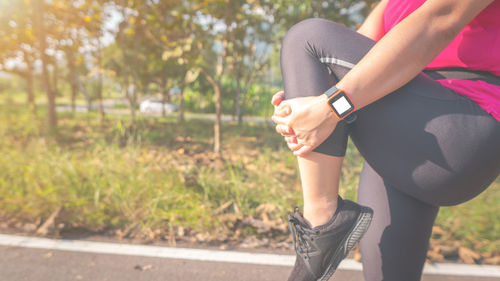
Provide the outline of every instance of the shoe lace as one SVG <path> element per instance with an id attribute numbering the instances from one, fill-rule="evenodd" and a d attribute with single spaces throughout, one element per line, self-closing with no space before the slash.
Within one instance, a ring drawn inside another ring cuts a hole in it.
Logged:
<path id="1" fill-rule="evenodd" d="M 309 258 L 309 253 L 313 252 L 313 247 L 309 241 L 313 241 L 315 239 L 310 236 L 312 234 L 318 234 L 318 231 L 305 226 L 295 217 L 290 215 L 289 214 L 288 219 L 289 223 L 288 224 L 292 236 L 294 247 L 295 252 L 300 255 L 305 259 Z"/>

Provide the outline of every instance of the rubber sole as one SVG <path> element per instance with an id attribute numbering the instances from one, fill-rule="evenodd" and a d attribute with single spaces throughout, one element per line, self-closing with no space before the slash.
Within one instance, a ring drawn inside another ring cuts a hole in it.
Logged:
<path id="1" fill-rule="evenodd" d="M 332 260 L 329 266 L 323 275 L 317 281 L 328 281 L 335 271 L 340 263 L 349 253 L 355 246 L 366 232 L 370 225 L 373 215 L 373 210 L 370 208 L 362 206 L 361 211 L 358 217 L 356 222 L 350 230 L 348 235 L 343 239 L 341 243 L 342 247 L 338 248 L 335 253 L 332 257 Z"/>

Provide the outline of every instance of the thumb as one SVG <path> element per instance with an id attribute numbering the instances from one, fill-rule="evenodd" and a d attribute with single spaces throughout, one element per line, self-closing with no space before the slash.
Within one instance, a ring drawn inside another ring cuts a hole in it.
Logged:
<path id="1" fill-rule="evenodd" d="M 299 149 L 293 152 L 295 153 L 292 153 L 296 156 L 300 157 L 304 157 L 305 156 L 313 150 L 313 147 L 308 145 L 304 145 Z"/>
<path id="2" fill-rule="evenodd" d="M 273 95 L 271 103 L 275 106 L 279 106 L 279 105 L 284 99 L 284 91 L 281 91 L 277 92 L 277 93 Z"/>

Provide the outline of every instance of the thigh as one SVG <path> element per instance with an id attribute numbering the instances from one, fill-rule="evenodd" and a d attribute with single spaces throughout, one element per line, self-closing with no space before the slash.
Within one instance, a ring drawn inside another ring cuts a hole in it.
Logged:
<path id="1" fill-rule="evenodd" d="M 290 98 L 320 95 L 337 83 L 372 47 L 376 42 L 354 31 L 334 22 L 323 19 L 314 18 L 302 21 L 293 26 L 287 33 L 282 42 L 280 59 L 284 90 L 286 98 Z"/>
<path id="2" fill-rule="evenodd" d="M 401 192 L 386 183 L 366 162 L 361 173 L 358 195 L 358 200 L 360 204 L 371 207 L 374 211 L 374 216 L 370 227 L 360 242 L 364 276 L 367 281 L 398 281 L 402 280 L 411 281 L 416 281 L 420 280 L 427 252 L 429 239 L 431 234 L 434 221 L 438 211 L 438 207 L 427 204 Z"/>
<path id="3" fill-rule="evenodd" d="M 458 204 L 472 198 L 487 188 L 500 173 L 500 123 L 471 100 L 448 89 L 422 73 L 397 91 L 360 110 L 358 114 L 358 120 L 352 125 L 351 138 L 367 162 L 388 183 L 403 192 L 423 201 L 437 206 Z"/>

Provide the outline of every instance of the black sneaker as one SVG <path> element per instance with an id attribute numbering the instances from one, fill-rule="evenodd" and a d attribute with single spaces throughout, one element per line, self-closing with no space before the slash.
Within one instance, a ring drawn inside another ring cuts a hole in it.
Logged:
<path id="1" fill-rule="evenodd" d="M 289 215 L 289 226 L 293 239 L 295 251 L 297 255 L 296 262 L 288 281 L 315 281 L 319 280 L 324 281 L 328 280 L 335 271 L 339 264 L 348 254 L 354 247 L 368 229 L 373 215 L 373 210 L 348 200 L 343 200 L 339 195 L 337 209 L 334 215 L 326 224 L 311 228 L 296 207 L 293 215 Z"/>

